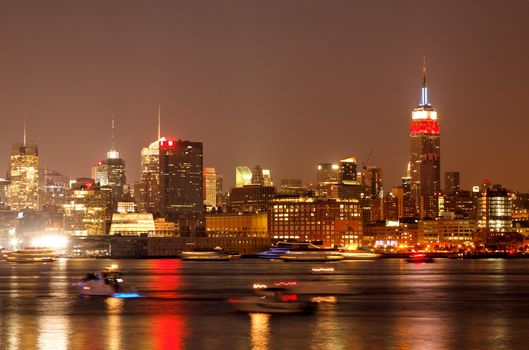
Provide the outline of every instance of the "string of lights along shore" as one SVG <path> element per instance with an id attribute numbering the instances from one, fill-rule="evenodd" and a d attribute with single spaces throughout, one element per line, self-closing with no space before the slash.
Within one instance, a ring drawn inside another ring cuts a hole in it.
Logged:
<path id="1" fill-rule="evenodd" d="M 356 157 L 345 149 L 343 160 L 324 160 L 316 165 L 314 181 L 304 184 L 300 178 L 291 177 L 276 182 L 267 166 L 251 164 L 237 166 L 234 170 L 235 188 L 223 189 L 223 177 L 215 168 L 204 166 L 202 142 L 174 139 L 162 135 L 162 112 L 158 105 L 157 138 L 141 149 L 139 181 L 127 184 L 126 161 L 119 156 L 115 131 L 119 126 L 112 117 L 109 135 L 110 148 L 104 159 L 94 162 L 90 177 L 72 179 L 59 171 L 39 167 L 39 153 L 37 145 L 28 142 L 24 123 L 23 142 L 13 145 L 6 179 L 0 179 L 0 246 L 14 249 L 37 244 L 65 250 L 72 256 L 150 257 L 173 256 L 191 245 L 196 248 L 218 247 L 243 253 L 254 253 L 265 249 L 274 243 L 286 240 L 310 242 L 321 247 L 347 247 L 353 249 L 363 246 L 386 250 L 406 250 L 412 247 L 433 250 L 520 247 L 529 231 L 529 194 L 510 190 L 486 180 L 468 189 L 461 189 L 459 171 L 447 171 L 441 189 L 440 124 L 438 114 L 430 100 L 426 60 L 422 63 L 422 81 L 419 104 L 411 110 L 409 137 L 409 162 L 401 183 L 394 187 L 385 187 L 382 167 L 370 164 L 370 156 L 359 165 Z"/>

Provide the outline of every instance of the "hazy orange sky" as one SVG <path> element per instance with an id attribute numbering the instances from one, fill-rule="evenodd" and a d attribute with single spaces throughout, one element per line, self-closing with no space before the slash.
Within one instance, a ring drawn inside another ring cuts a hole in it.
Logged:
<path id="1" fill-rule="evenodd" d="M 305 182 L 314 181 L 316 164 L 355 155 L 362 163 L 373 150 L 369 164 L 383 167 L 385 191 L 399 184 L 408 160 L 408 132 L 411 109 L 419 102 L 422 57 L 427 56 L 430 97 L 440 116 L 442 171 L 460 170 L 463 186 L 467 188 L 485 178 L 510 188 L 528 191 L 529 107 L 529 1 L 519 0 L 489 0 L 253 1 L 246 0 L 204 1 L 15 1 L 0 1 L 0 149 L 1 173 L 6 173 L 11 143 L 21 140 L 24 113 L 28 123 L 28 139 L 39 144 L 42 166 L 77 177 L 90 175 L 90 166 L 105 155 L 111 144 L 110 129 L 112 113 L 116 114 L 118 149 L 126 162 L 130 182 L 138 178 L 141 147 L 156 139 L 156 108 L 161 104 L 163 135 L 204 142 L 205 165 L 217 168 L 229 186 L 234 183 L 234 166 L 259 164 L 270 169 L 277 184 L 283 178 L 302 178 Z"/>

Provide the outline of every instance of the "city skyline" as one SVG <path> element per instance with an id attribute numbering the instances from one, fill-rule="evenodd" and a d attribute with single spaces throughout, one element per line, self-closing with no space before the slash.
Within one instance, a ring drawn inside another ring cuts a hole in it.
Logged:
<path id="1" fill-rule="evenodd" d="M 163 3 L 145 14 L 140 3 L 119 14 L 120 4 L 108 5 L 103 20 L 109 37 L 101 42 L 88 41 L 101 30 L 93 27 L 91 21 L 100 17 L 102 9 L 86 9 L 78 5 L 64 6 L 57 12 L 57 5 L 35 6 L 31 10 L 13 5 L 2 14 L 2 34 L 8 54 L 0 56 L 0 114 L 3 118 L 0 146 L 0 158 L 5 160 L 0 170 L 5 174 L 11 144 L 22 138 L 22 117 L 26 114 L 29 141 L 39 145 L 41 166 L 77 177 L 90 175 L 90 165 L 103 158 L 112 143 L 107 128 L 114 112 L 117 123 L 117 148 L 127 164 L 127 175 L 132 183 L 140 178 L 140 147 L 153 141 L 156 135 L 157 105 L 161 105 L 163 135 L 178 139 L 204 142 L 204 164 L 225 176 L 226 188 L 234 186 L 234 166 L 262 164 L 271 170 L 275 180 L 301 177 L 305 183 L 315 181 L 315 165 L 355 155 L 361 164 L 374 151 L 369 163 L 383 168 L 386 187 L 398 185 L 400 177 L 405 175 L 408 151 L 407 136 L 409 110 L 416 106 L 422 56 L 428 57 L 430 87 L 436 91 L 431 99 L 441 115 L 443 127 L 443 160 L 440 171 L 460 170 L 462 187 L 468 188 L 486 178 L 516 190 L 529 191 L 524 175 L 529 165 L 520 160 L 528 144 L 524 134 L 529 122 L 525 116 L 529 106 L 523 98 L 529 76 L 529 69 L 524 62 L 529 53 L 520 43 L 528 38 L 527 24 L 522 20 L 529 6 L 521 1 L 507 1 L 500 7 L 488 2 L 476 7 L 466 2 L 451 8 L 453 27 L 441 34 L 434 29 L 448 13 L 441 5 L 404 3 L 394 18 L 389 2 L 378 5 L 339 4 L 333 8 L 315 4 L 293 6 L 276 4 L 256 6 L 211 4 L 208 11 L 199 10 L 192 5 Z M 355 32 L 368 27 L 359 17 L 379 9 L 381 20 L 369 39 Z M 260 13 L 267 13 L 279 26 L 271 29 Z M 206 31 L 207 41 L 198 28 L 205 21 L 213 21 Z M 480 19 L 474 23 L 466 18 L 468 10 Z M 51 11 L 56 24 L 41 19 Z M 236 31 L 244 24 L 251 31 L 246 34 Z M 409 24 L 406 30 L 396 26 L 401 20 Z M 116 18 L 123 29 L 108 25 Z M 493 20 L 503 25 L 490 27 L 485 24 Z M 216 19 L 213 10 L 221 11 L 223 19 Z M 119 42 L 123 36 L 131 41 L 128 46 Z M 270 11 L 285 6 L 282 15 Z M 169 18 L 176 13 L 183 13 L 172 23 Z M 293 25 L 306 25 L 301 33 Z M 428 20 L 416 15 L 429 12 Z M 65 32 L 66 24 L 74 34 Z"/>

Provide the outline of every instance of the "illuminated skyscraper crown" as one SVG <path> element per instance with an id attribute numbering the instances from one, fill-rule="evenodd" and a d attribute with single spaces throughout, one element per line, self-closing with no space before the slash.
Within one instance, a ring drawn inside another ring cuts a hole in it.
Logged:
<path id="1" fill-rule="evenodd" d="M 423 134 L 439 134 L 439 125 L 437 113 L 428 100 L 428 88 L 426 82 L 426 62 L 424 58 L 423 63 L 423 80 L 421 90 L 421 99 L 420 103 L 412 112 L 412 120 L 410 132 L 412 135 Z"/>

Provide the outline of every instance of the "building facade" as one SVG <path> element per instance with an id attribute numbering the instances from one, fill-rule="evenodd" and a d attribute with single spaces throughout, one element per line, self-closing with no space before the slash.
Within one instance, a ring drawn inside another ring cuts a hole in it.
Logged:
<path id="1" fill-rule="evenodd" d="M 477 222 L 473 219 L 462 219 L 454 218 L 450 219 L 444 218 L 443 219 L 431 220 L 422 220 L 419 222 L 418 241 L 423 245 L 429 245 L 432 247 L 440 247 L 451 248 L 468 245 L 472 244 L 474 236 L 477 230 Z"/>
<path id="2" fill-rule="evenodd" d="M 315 242 L 323 247 L 358 245 L 362 237 L 362 227 L 361 208 L 358 200 L 327 199 L 299 197 L 297 198 L 276 198 L 273 202 L 269 214 L 269 226 L 271 239 L 276 241 L 285 240 L 294 240 Z"/>
<path id="3" fill-rule="evenodd" d="M 503 188 L 499 185 L 494 185 L 483 187 L 477 199 L 478 228 L 493 232 L 507 232 L 512 231 L 513 226 L 512 221 L 512 194 L 507 189 Z"/>
<path id="4" fill-rule="evenodd" d="M 339 175 L 340 183 L 345 185 L 349 185 L 358 184 L 357 177 L 357 162 L 355 157 L 350 157 L 340 161 L 339 170 Z"/>
<path id="5" fill-rule="evenodd" d="M 337 184 L 340 179 L 340 168 L 339 164 L 333 163 L 321 163 L 317 165 L 316 181 L 319 186 L 323 186 L 329 184 Z"/>
<path id="6" fill-rule="evenodd" d="M 256 237 L 269 238 L 268 221 L 268 215 L 265 211 L 258 213 L 226 214 L 212 214 L 206 215 L 206 232 L 208 237 L 232 237 L 236 238 L 247 237 Z"/>
<path id="7" fill-rule="evenodd" d="M 71 236 L 99 236 L 107 234 L 107 222 L 110 222 L 108 207 L 108 203 L 110 194 L 109 191 L 103 191 L 98 188 L 92 188 L 92 186 L 87 186 L 73 190 L 68 199 L 67 203 L 63 205 L 64 219 L 64 232 Z"/>
<path id="8" fill-rule="evenodd" d="M 271 186 L 251 185 L 246 185 L 242 187 L 231 188 L 230 193 L 228 207 L 228 212 L 233 213 L 239 213 L 260 212 L 268 210 L 276 194 L 275 188 Z"/>

